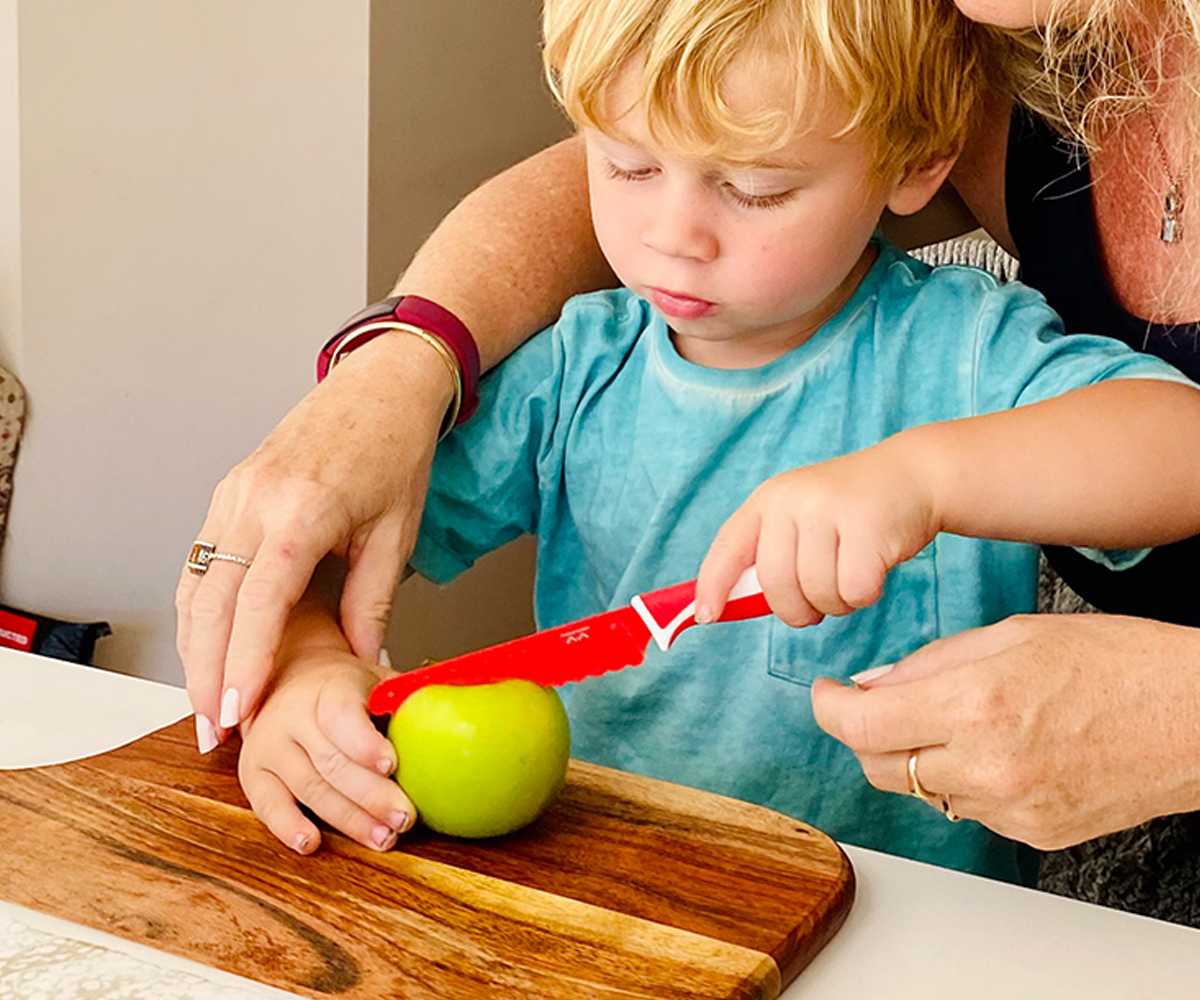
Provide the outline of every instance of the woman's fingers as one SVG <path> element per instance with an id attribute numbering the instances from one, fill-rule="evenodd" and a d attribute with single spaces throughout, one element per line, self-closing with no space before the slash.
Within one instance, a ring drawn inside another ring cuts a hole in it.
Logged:
<path id="1" fill-rule="evenodd" d="M 937 677 L 923 682 L 864 690 L 853 686 L 844 686 L 828 678 L 820 678 L 812 685 L 812 702 L 815 720 L 820 727 L 858 754 L 880 754 L 945 743 L 954 730 L 956 692 L 952 684 L 942 684 Z"/>
<path id="2" fill-rule="evenodd" d="M 377 663 L 389 615 L 407 560 L 405 540 L 411 540 L 416 532 L 408 526 L 398 512 L 381 520 L 364 535 L 360 544 L 352 544 L 348 558 L 349 566 L 340 603 L 341 622 L 344 633 L 355 655 Z"/>
<path id="3" fill-rule="evenodd" d="M 995 624 L 973 629 L 933 641 L 892 666 L 891 670 L 871 676 L 858 682 L 864 688 L 875 689 L 917 681 L 1003 652 L 1027 640 L 1040 626 L 1039 616 L 1016 616 Z"/>
<path id="4" fill-rule="evenodd" d="M 289 532 L 269 534 L 258 549 L 252 565 L 243 575 L 233 601 L 221 608 L 227 617 L 205 632 L 200 649 L 193 640 L 194 665 L 196 669 L 218 671 L 222 674 L 220 726 L 230 728 L 253 714 L 270 679 L 288 615 L 303 594 L 318 562 L 328 551 L 327 539 L 312 535 L 301 545 L 291 540 L 297 535 Z"/>

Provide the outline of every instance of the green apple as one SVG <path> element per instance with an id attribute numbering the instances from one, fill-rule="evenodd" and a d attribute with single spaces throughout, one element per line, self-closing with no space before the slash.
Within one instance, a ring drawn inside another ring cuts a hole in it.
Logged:
<path id="1" fill-rule="evenodd" d="M 480 839 L 512 832 L 532 822 L 553 801 L 564 783 L 570 748 L 569 722 L 557 691 L 522 680 L 506 681 L 476 686 L 432 685 L 421 688 L 406 698 L 388 724 L 388 737 L 397 751 L 396 778 L 426 824 L 440 833 Z"/>

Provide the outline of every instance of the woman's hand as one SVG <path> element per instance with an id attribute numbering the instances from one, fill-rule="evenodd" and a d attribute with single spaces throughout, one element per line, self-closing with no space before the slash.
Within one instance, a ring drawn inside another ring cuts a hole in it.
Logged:
<path id="1" fill-rule="evenodd" d="M 696 585 L 697 620 L 712 621 L 720 615 L 729 593 L 743 571 L 753 565 L 771 610 L 787 624 L 797 627 L 816 624 L 827 615 L 844 615 L 879 600 L 887 573 L 900 562 L 914 557 L 939 531 L 935 498 L 920 463 L 912 460 L 906 437 L 898 436 L 873 447 L 843 457 L 783 473 L 762 483 L 720 529 L 701 567 Z"/>
<path id="2" fill-rule="evenodd" d="M 271 674 L 288 613 L 305 590 L 315 566 L 328 552 L 344 556 L 349 568 L 341 601 L 341 624 L 354 652 L 377 662 L 387 615 L 419 524 L 437 434 L 451 396 L 451 383 L 439 356 L 418 338 L 392 335 L 377 338 L 349 356 L 287 416 L 252 455 L 232 470 L 218 486 L 197 538 L 252 561 L 249 569 L 228 561 L 213 561 L 202 577 L 183 570 L 177 589 L 177 646 L 184 665 L 202 752 L 212 749 L 232 727 L 253 713 Z"/>
<path id="3" fill-rule="evenodd" d="M 298 802 L 308 807 L 314 814 L 368 848 L 389 851 L 399 834 L 411 828 L 416 816 L 414 807 L 390 776 L 396 763 L 392 744 L 375 729 L 365 705 L 371 688 L 384 675 L 378 668 L 347 653 L 326 648 L 296 660 L 283 671 L 258 712 L 242 724 L 243 741 L 238 770 L 240 783 L 256 814 L 283 843 L 302 854 L 312 853 L 320 844 L 320 829 L 299 809 Z"/>
<path id="4" fill-rule="evenodd" d="M 1155 816 L 1200 808 L 1200 631 L 1138 619 L 1093 615 L 1039 615 L 1018 617 L 931 643 L 883 674 L 860 680 L 860 688 L 844 687 L 826 678 L 815 683 L 812 694 L 816 722 L 855 752 L 870 783 L 897 794 L 908 792 L 907 757 L 916 749 L 920 785 L 936 796 L 949 796 L 954 812 L 981 822 L 999 834 L 1051 851 L 1137 824 Z"/>

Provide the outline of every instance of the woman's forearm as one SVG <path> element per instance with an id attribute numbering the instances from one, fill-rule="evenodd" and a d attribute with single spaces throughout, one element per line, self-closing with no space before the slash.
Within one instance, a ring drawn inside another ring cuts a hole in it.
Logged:
<path id="1" fill-rule="evenodd" d="M 584 149 L 579 138 L 571 138 L 549 148 L 507 170 L 468 195 L 435 229 L 396 284 L 396 294 L 415 294 L 433 300 L 456 314 L 474 334 L 485 370 L 500 361 L 535 332 L 553 321 L 565 301 L 573 295 L 617 284 L 595 241 L 590 221 Z"/>

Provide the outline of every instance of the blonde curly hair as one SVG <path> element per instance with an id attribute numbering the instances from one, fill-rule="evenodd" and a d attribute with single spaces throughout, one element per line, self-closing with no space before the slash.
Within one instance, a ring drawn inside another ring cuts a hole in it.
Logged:
<path id="1" fill-rule="evenodd" d="M 956 149 L 993 70 L 990 29 L 967 20 L 949 0 L 544 0 L 544 67 L 553 92 L 576 125 L 609 131 L 624 109 L 609 108 L 607 98 L 618 74 L 634 71 L 648 132 L 655 144 L 684 155 L 739 161 L 759 160 L 787 144 L 826 110 L 831 95 L 843 101 L 849 116 L 840 134 L 860 132 L 872 141 L 876 176 L 913 168 Z M 726 74 L 743 57 L 779 56 L 770 71 L 793 77 L 779 80 L 775 103 L 748 113 L 733 110 L 721 94 Z"/>
<path id="2" fill-rule="evenodd" d="M 1094 152 L 1101 134 L 1115 119 L 1148 106 L 1165 84 L 1182 83 L 1190 105 L 1188 112 L 1194 134 L 1200 133 L 1200 0 L 1094 0 L 1083 6 L 1075 0 L 1054 0 L 1044 25 L 1030 31 L 997 31 L 1005 76 L 1015 98 L 1063 132 Z M 1167 60 L 1172 52 L 1184 54 L 1184 67 L 1169 66 Z"/>

